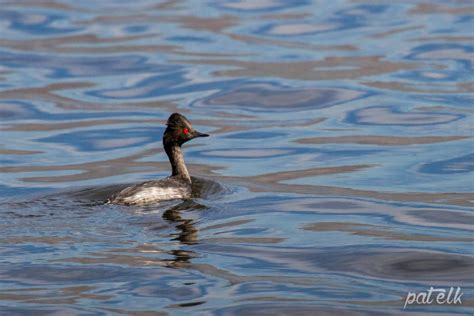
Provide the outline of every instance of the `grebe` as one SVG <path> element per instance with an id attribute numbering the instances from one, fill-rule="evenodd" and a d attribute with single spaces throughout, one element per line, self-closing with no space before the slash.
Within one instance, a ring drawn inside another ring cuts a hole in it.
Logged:
<path id="1" fill-rule="evenodd" d="M 105 203 L 129 205 L 141 205 L 150 204 L 165 200 L 190 198 L 192 190 L 192 182 L 184 161 L 181 146 L 185 143 L 197 137 L 206 137 L 210 135 L 202 133 L 195 130 L 188 119 L 179 113 L 174 113 L 167 119 L 167 127 L 163 136 L 163 146 L 168 157 L 172 168 L 172 173 L 169 177 L 156 181 L 149 181 L 128 187 L 122 190 L 108 199 Z"/>

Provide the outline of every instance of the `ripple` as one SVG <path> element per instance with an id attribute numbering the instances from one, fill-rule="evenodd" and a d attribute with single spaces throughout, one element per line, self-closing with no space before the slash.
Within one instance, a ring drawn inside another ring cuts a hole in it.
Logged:
<path id="1" fill-rule="evenodd" d="M 85 206 L 92 206 L 96 205 L 96 202 L 100 202 L 100 204 L 113 194 L 120 191 L 125 187 L 138 183 L 120 183 L 117 184 L 89 187 L 61 192 L 51 193 L 43 195 L 37 195 L 34 199 L 25 201 L 21 203 L 21 207 L 27 208 L 32 207 L 38 204 L 44 205 L 63 207 L 62 201 L 65 200 Z M 196 177 L 192 177 L 192 196 L 195 198 L 201 198 L 210 199 L 222 197 L 225 194 L 229 193 L 229 189 L 217 181 Z M 189 202 L 180 203 L 174 208 L 183 210 L 202 209 L 201 205 L 187 201 Z M 170 205 L 164 204 L 156 206 L 165 208 Z M 14 208 L 15 203 L 9 205 L 9 207 Z"/>
<path id="2" fill-rule="evenodd" d="M 474 221 L 474 215 L 472 212 L 462 211 L 449 210 L 429 209 L 417 209 L 415 210 L 409 210 L 404 214 L 400 214 L 400 220 L 406 222 L 416 225 L 442 227 L 448 228 L 446 227 L 454 228 L 462 230 L 472 231 L 474 228 L 472 224 Z"/>
<path id="3" fill-rule="evenodd" d="M 304 138 L 296 140 L 297 143 L 306 144 L 357 144 L 370 145 L 393 146 L 400 146 L 424 144 L 433 144 L 460 140 L 468 138 L 467 136 L 435 136 L 413 137 L 382 136 L 375 135 L 350 135 L 346 136 L 334 136 L 322 137 Z"/>
<path id="4" fill-rule="evenodd" d="M 452 282 L 466 284 L 473 281 L 474 271 L 473 258 L 469 256 L 454 254 L 434 252 L 422 252 L 410 249 L 401 250 L 393 249 L 388 250 L 365 251 L 357 251 L 357 254 L 341 253 L 335 253 L 327 254 L 328 258 L 322 259 L 322 266 L 330 270 L 345 271 L 384 279 L 407 280 L 428 282 Z"/>
<path id="5" fill-rule="evenodd" d="M 367 94 L 356 90 L 342 89 L 302 88 L 298 89 L 292 88 L 270 83 L 249 83 L 240 85 L 233 89 L 221 91 L 203 99 L 193 103 L 192 106 L 201 107 L 227 108 L 237 106 L 255 111 L 281 111 L 285 112 L 310 110 L 326 108 L 343 103 L 349 102 L 366 96 Z"/>
<path id="6" fill-rule="evenodd" d="M 159 285 L 155 282 L 151 282 L 148 284 L 143 284 L 135 291 L 135 295 L 140 296 L 157 298 L 156 297 L 167 299 L 171 301 L 185 301 L 197 299 L 206 296 L 207 290 L 203 287 L 176 286 L 176 280 L 169 279 L 167 280 L 162 280 Z"/>
<path id="7" fill-rule="evenodd" d="M 118 267 L 114 267 L 90 266 L 86 267 L 57 265 L 44 265 L 38 264 L 34 265 L 28 264 L 23 264 L 21 267 L 17 265 L 13 266 L 0 265 L 0 274 L 3 279 L 7 279 L 18 282 L 25 284 L 38 285 L 53 283 L 60 284 L 69 283 L 74 280 L 77 282 L 105 281 L 111 282 L 120 280 L 122 277 L 125 269 Z M 132 273 L 137 276 L 137 273 Z"/>
<path id="8" fill-rule="evenodd" d="M 6 306 L 2 306 L 2 312 L 8 315 L 43 315 L 60 314 L 73 316 L 77 316 L 92 313 L 93 314 L 97 312 L 86 308 L 79 308 L 71 306 L 67 307 L 68 306 L 59 307 L 56 306 L 52 307 L 44 307 L 38 306 L 34 307 Z M 69 302 L 63 302 L 61 303 L 71 303 Z M 43 303 L 48 303 L 47 301 Z M 28 302 L 31 304 L 31 301 Z"/>
<path id="9" fill-rule="evenodd" d="M 205 151 L 201 152 L 201 155 L 206 156 L 228 158 L 236 159 L 243 158 L 247 159 L 256 158 L 267 158 L 272 157 L 285 156 L 292 153 L 294 154 L 293 150 L 273 149 L 253 149 L 235 148 L 237 149 L 221 150 L 215 150 Z"/>
<path id="10" fill-rule="evenodd" d="M 262 0 L 258 1 L 246 0 L 227 0 L 219 3 L 218 7 L 225 9 L 240 11 L 257 12 L 262 11 L 266 12 L 284 9 L 287 8 L 292 8 L 310 3 L 306 0 L 294 0 L 289 3 L 285 1 L 281 0 Z"/>
<path id="11" fill-rule="evenodd" d="M 100 125 L 99 122 L 110 123 L 115 123 L 126 122 L 115 119 L 105 120 L 105 118 L 128 117 L 134 115 L 144 116 L 144 112 L 118 112 L 114 113 L 100 112 L 83 112 L 79 111 L 57 112 L 53 110 L 47 111 L 42 109 L 51 102 L 41 102 L 35 101 L 31 102 L 17 101 L 0 101 L 0 118 L 6 121 L 19 121 L 33 119 L 41 123 L 36 123 L 30 122 L 26 123 L 12 124 L 10 126 L 1 128 L 2 130 L 31 131 L 40 131 L 60 129 L 70 129 L 76 127 L 84 127 L 88 125 Z M 103 119 L 101 120 L 89 120 L 91 119 Z M 157 122 L 152 120 L 148 122 Z"/>
<path id="12" fill-rule="evenodd" d="M 81 30 L 81 28 L 62 25 L 61 24 L 68 21 L 67 17 L 62 15 L 49 13 L 48 14 L 35 12 L 36 13 L 27 13 L 19 11 L 14 11 L 0 10 L 0 19 L 4 19 L 5 21 L 9 21 L 9 28 L 26 33 L 39 35 L 52 34 L 72 33 Z"/>
<path id="13" fill-rule="evenodd" d="M 0 154 L 3 155 L 33 155 L 43 153 L 40 151 L 24 150 L 14 149 L 10 149 L 0 148 Z"/>
<path id="14" fill-rule="evenodd" d="M 436 14 L 459 15 L 465 15 L 473 12 L 474 10 L 471 6 L 466 6 L 461 4 L 460 6 L 453 6 L 452 3 L 448 5 L 447 4 L 425 3 L 419 3 L 413 8 L 409 12 L 413 14 Z"/>
<path id="15" fill-rule="evenodd" d="M 37 115 L 39 111 L 36 111 L 30 107 L 25 106 L 24 107 L 25 103 L 17 102 L 0 102 L 0 117 L 4 120 L 17 120 L 33 118 Z"/>
<path id="16" fill-rule="evenodd" d="M 378 75 L 416 68 L 418 67 L 407 62 L 392 62 L 383 60 L 380 56 L 368 56 L 334 57 L 327 57 L 321 60 L 305 60 L 291 61 L 281 60 L 277 62 L 248 61 L 228 59 L 220 59 L 216 58 L 212 59 L 188 60 L 174 60 L 177 62 L 184 64 L 215 65 L 226 66 L 231 69 L 216 70 L 212 74 L 218 77 L 248 77 L 253 78 L 266 77 L 285 79 L 311 81 L 318 80 L 351 79 L 374 75 Z M 366 92 L 368 95 L 373 93 Z"/>
<path id="17" fill-rule="evenodd" d="M 225 138 L 234 139 L 250 139 L 248 140 L 255 139 L 266 139 L 285 136 L 285 134 L 284 133 L 266 132 L 256 131 L 252 131 L 250 132 L 246 132 L 236 133 L 229 135 L 224 136 Z"/>
<path id="18" fill-rule="evenodd" d="M 426 44 L 417 47 L 413 49 L 413 53 L 408 56 L 409 59 L 420 60 L 456 60 L 464 62 L 468 64 L 472 64 L 472 53 L 474 52 L 474 48 L 471 46 L 462 45 L 458 44 Z"/>
<path id="19" fill-rule="evenodd" d="M 38 141 L 48 143 L 68 145 L 80 151 L 86 152 L 101 151 L 113 149 L 130 148 L 130 147 L 143 146 L 155 142 L 160 142 L 164 129 L 161 127 L 152 127 L 146 128 L 133 127 L 129 128 L 113 129 L 92 130 L 64 133 L 53 136 L 38 139 Z"/>
<path id="20" fill-rule="evenodd" d="M 454 158 L 446 160 L 423 164 L 419 169 L 419 172 L 431 174 L 453 174 L 473 172 L 474 170 L 474 154 L 469 154 L 464 156 Z"/>
<path id="21" fill-rule="evenodd" d="M 256 32 L 267 35 L 288 36 L 301 36 L 326 32 L 341 31 L 348 29 L 355 29 L 368 24 L 373 15 L 379 16 L 387 10 L 388 6 L 376 4 L 365 4 L 336 11 L 323 22 L 297 22 L 295 21 L 291 23 L 273 23 L 265 26 Z"/>
<path id="22" fill-rule="evenodd" d="M 431 125 L 444 124 L 459 120 L 465 117 L 464 115 L 447 113 L 425 112 L 420 111 L 412 112 L 405 112 L 393 106 L 374 106 L 353 111 L 348 114 L 346 121 L 350 123 L 364 125 L 387 125 L 410 126 Z"/>
<path id="23" fill-rule="evenodd" d="M 265 302 L 251 303 L 247 303 L 243 302 L 237 305 L 219 308 L 216 311 L 217 315 L 259 315 L 263 316 L 306 315 L 311 315 L 330 316 L 335 315 L 348 316 L 377 315 L 384 316 L 393 314 L 379 311 L 374 312 L 366 311 L 360 311 L 341 308 L 322 307 L 317 305 L 316 303 L 304 302 L 304 301 L 296 303 L 292 302 L 285 297 L 266 297 Z"/>
<path id="24" fill-rule="evenodd" d="M 453 107 L 446 107 L 445 110 L 456 111 L 462 111 L 463 108 L 468 108 L 474 101 L 474 96 L 470 95 L 436 95 L 431 94 L 427 95 L 419 95 L 415 97 L 425 103 L 427 102 L 441 104 L 446 105 L 446 106 L 450 105 Z"/>
<path id="25" fill-rule="evenodd" d="M 330 160 L 335 161 L 333 157 L 337 155 L 340 159 L 373 154 L 379 151 L 375 150 L 324 150 L 309 148 L 294 148 L 289 147 L 285 148 L 244 148 L 222 149 L 195 151 L 192 155 L 199 157 L 209 157 L 235 159 L 252 159 L 269 158 L 286 157 L 300 155 L 313 155 L 306 160 L 316 160 L 323 162 Z"/>
<path id="26" fill-rule="evenodd" d="M 61 55 L 30 53 L 29 54 L 16 52 L 12 53 L 5 51 L 0 51 L 1 56 L 0 64 L 8 68 L 31 68 L 51 70 L 51 73 L 46 77 L 57 78 L 98 76 L 121 75 L 135 73 L 163 72 L 174 71 L 177 67 L 169 65 L 161 65 L 149 63 L 147 58 L 136 55 L 109 56 L 105 57 L 100 56 L 88 57 L 84 56 L 78 57 L 61 56 Z"/>
<path id="27" fill-rule="evenodd" d="M 183 42 L 188 42 L 205 43 L 209 43 L 213 41 L 207 38 L 194 36 L 171 36 L 173 37 L 169 37 L 166 39 L 170 41 Z"/>
<path id="28" fill-rule="evenodd" d="M 331 23 L 323 24 L 299 23 L 289 23 L 285 24 L 280 24 L 267 26 L 257 32 L 260 33 L 271 35 L 285 36 L 300 35 L 311 34 L 330 31 L 337 30 L 340 26 L 337 24 L 329 24 Z"/>
<path id="29" fill-rule="evenodd" d="M 447 237 L 425 234 L 410 234 L 393 230 L 391 227 L 378 225 L 373 225 L 358 223 L 353 223 L 345 222 L 341 223 L 337 222 L 320 222 L 316 223 L 306 224 L 303 229 L 311 231 L 320 232 L 330 231 L 331 232 L 347 232 L 353 235 L 360 236 L 366 236 L 391 240 L 408 241 L 424 241 L 431 242 L 435 241 L 454 242 L 471 242 L 473 238 L 459 237 Z"/>
<path id="30" fill-rule="evenodd" d="M 220 89 L 231 86 L 237 82 L 236 80 L 228 80 L 205 83 L 190 83 L 186 84 L 186 71 L 181 67 L 176 67 L 174 71 L 168 72 L 161 75 L 153 75 L 127 86 L 115 89 L 107 89 L 92 91 L 88 91 L 87 94 L 102 98 L 119 99 L 127 99 L 153 97 L 157 97 L 169 95 L 177 95 L 187 93 L 199 92 Z"/>
<path id="31" fill-rule="evenodd" d="M 401 314 L 405 293 L 434 286 L 462 286 L 468 296 L 474 276 L 472 249 L 473 215 L 471 146 L 472 96 L 472 12 L 466 2 L 440 4 L 397 2 L 280 0 L 152 1 L 0 0 L 0 132 L 4 146 L 0 146 L 0 219 L 0 314 L 97 314 L 164 315 L 169 314 L 368 315 Z M 125 186 L 169 175 L 169 164 L 160 145 L 163 123 L 170 112 L 183 112 L 212 136 L 209 143 L 193 143 L 184 151 L 193 180 L 192 199 L 144 207 L 104 205 L 102 201 Z M 462 306 L 420 306 L 419 313 L 469 313 L 469 301 Z"/>

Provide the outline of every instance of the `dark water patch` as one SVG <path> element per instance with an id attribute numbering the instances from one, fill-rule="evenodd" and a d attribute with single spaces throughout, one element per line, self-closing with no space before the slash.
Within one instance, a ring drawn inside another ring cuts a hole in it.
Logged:
<path id="1" fill-rule="evenodd" d="M 271 247 L 236 245 L 203 244 L 198 246 L 202 252 L 210 254 L 226 254 L 231 257 L 241 257 L 246 262 L 238 267 L 242 269 L 248 269 L 258 274 L 263 267 L 274 274 L 297 273 L 338 273 L 342 275 L 367 279 L 375 279 L 388 281 L 401 282 L 427 283 L 446 284 L 453 283 L 466 286 L 472 282 L 474 269 L 473 259 L 471 255 L 457 254 L 438 252 L 413 248 L 388 247 L 380 248 L 368 245 L 357 245 L 337 247 L 331 247 L 331 245 L 321 245 L 317 247 L 302 247 L 289 249 L 285 247 Z"/>
<path id="2" fill-rule="evenodd" d="M 208 38 L 193 36 L 171 36 L 173 37 L 169 37 L 166 39 L 170 41 L 183 42 L 191 42 L 204 43 L 208 43 L 213 42 Z"/>
<path id="3" fill-rule="evenodd" d="M 466 115 L 439 112 L 439 113 L 434 112 L 412 111 L 408 112 L 394 106 L 377 106 L 373 107 L 369 107 L 353 111 L 348 114 L 346 118 L 346 121 L 353 124 L 364 125 L 383 125 L 406 126 L 415 126 L 430 125 L 445 124 L 459 120 L 464 118 Z"/>
<path id="4" fill-rule="evenodd" d="M 49 13 L 42 11 L 34 11 L 29 13 L 18 11 L 0 10 L 0 19 L 9 22 L 8 28 L 29 34 L 36 35 L 49 35 L 78 32 L 83 28 L 60 25 L 70 21 L 68 17 L 64 15 Z"/>
<path id="5" fill-rule="evenodd" d="M 147 31 L 148 31 L 149 27 L 146 25 L 133 25 L 125 28 L 125 31 L 128 33 L 143 33 Z"/>
<path id="6" fill-rule="evenodd" d="M 330 107 L 335 105 L 352 101 L 360 98 L 367 97 L 367 94 L 356 90 L 342 89 L 333 89 L 311 88 L 299 89 L 287 87 L 272 83 L 263 82 L 261 83 L 245 83 L 234 88 L 224 90 L 198 101 L 194 102 L 192 106 L 200 107 L 227 108 L 237 106 L 255 111 L 300 111 L 320 109 Z"/>
<path id="7" fill-rule="evenodd" d="M 420 167 L 418 171 L 422 173 L 433 174 L 451 174 L 466 173 L 474 171 L 474 154 L 468 154 L 468 155 L 440 161 L 429 163 L 424 164 Z"/>
<path id="8" fill-rule="evenodd" d="M 165 278 L 158 284 L 154 281 L 152 281 L 147 284 L 141 284 L 134 294 L 140 296 L 165 298 L 171 301 L 188 301 L 193 300 L 204 297 L 208 294 L 205 286 L 185 286 L 187 285 L 179 286 L 177 285 L 175 280 L 171 278 Z M 185 280 L 181 280 L 180 283 L 184 283 Z"/>
<path id="9" fill-rule="evenodd" d="M 4 184 L 0 184 L 0 197 L 3 198 L 9 198 L 17 196 L 26 196 L 31 195 L 35 193 L 46 192 L 47 192 L 51 189 L 45 188 L 23 187 L 11 186 Z"/>
<path id="10" fill-rule="evenodd" d="M 12 120 L 27 119 L 36 117 L 40 112 L 32 106 L 23 102 L 2 102 L 0 105 L 0 117 L 4 120 Z"/>
<path id="11" fill-rule="evenodd" d="M 446 283 L 468 284 L 473 281 L 474 269 L 473 258 L 467 255 L 443 253 L 420 251 L 413 249 L 382 249 L 373 251 L 369 250 L 356 249 L 352 249 L 350 253 L 335 251 L 337 252 L 326 253 L 324 257 L 320 262 L 321 266 L 329 270 L 344 271 L 352 271 L 348 273 L 355 273 L 379 278 L 397 280 L 401 281 L 406 280 L 426 282 Z"/>
<path id="12" fill-rule="evenodd" d="M 191 307 L 198 306 L 206 303 L 206 301 L 196 301 L 198 302 L 193 302 L 177 304 L 173 304 L 166 307 L 168 308 L 170 308 Z"/>
<path id="13" fill-rule="evenodd" d="M 192 188 L 193 194 L 192 192 L 193 197 L 199 197 L 209 199 L 216 198 L 214 199 L 222 198 L 226 194 L 230 194 L 232 191 L 232 189 L 219 182 L 203 178 L 196 177 L 192 177 Z"/>
<path id="14" fill-rule="evenodd" d="M 329 21 L 334 22 L 338 22 L 343 26 L 342 29 L 349 29 L 353 30 L 371 23 L 371 21 L 376 19 L 379 17 L 384 15 L 390 8 L 388 5 L 384 4 L 370 3 L 364 3 L 340 10 L 336 11 Z"/>

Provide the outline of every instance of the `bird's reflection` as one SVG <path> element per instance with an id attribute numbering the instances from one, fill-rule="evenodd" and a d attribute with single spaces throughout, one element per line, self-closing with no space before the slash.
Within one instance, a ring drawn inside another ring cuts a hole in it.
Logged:
<path id="1" fill-rule="evenodd" d="M 190 199 L 179 202 L 179 200 L 164 201 L 156 205 L 144 206 L 134 206 L 128 207 L 109 205 L 106 207 L 119 208 L 123 211 L 129 210 L 140 217 L 142 221 L 144 216 L 154 214 L 162 214 L 163 219 L 174 226 L 176 230 L 172 240 L 179 241 L 180 246 L 198 244 L 198 230 L 194 221 L 191 217 L 185 215 L 195 211 L 209 208 Z M 99 187 L 85 188 L 65 193 L 69 199 L 81 204 L 81 213 L 84 208 L 92 209 L 96 212 L 96 207 L 104 207 L 105 198 L 127 186 L 125 183 L 118 185 L 111 185 Z M 191 259 L 200 255 L 190 250 L 177 248 L 172 250 L 162 250 L 173 257 L 170 259 L 158 260 L 165 266 L 174 268 L 187 266 L 191 263 Z M 192 196 L 196 198 L 202 198 L 213 194 L 217 194 L 224 191 L 223 187 L 219 183 L 203 179 L 193 177 L 193 191 Z M 152 216 L 154 219 L 143 224 L 152 230 L 162 231 L 163 227 L 161 223 L 158 227 L 156 219 Z"/>
<path id="2" fill-rule="evenodd" d="M 191 211 L 206 209 L 207 207 L 192 200 L 187 200 L 168 209 L 163 213 L 162 218 L 175 225 L 177 232 L 177 237 L 172 240 L 177 240 L 183 244 L 190 245 L 198 243 L 198 231 L 192 219 L 186 218 L 185 213 Z M 168 262 L 168 266 L 175 267 L 181 267 L 190 263 L 191 258 L 196 257 L 196 253 L 192 251 L 180 249 L 170 251 L 174 258 Z"/>
<path id="3" fill-rule="evenodd" d="M 206 208 L 206 206 L 195 202 L 191 200 L 189 200 L 168 209 L 163 213 L 163 219 L 175 224 L 178 231 L 178 236 L 173 240 L 177 240 L 184 244 L 195 244 L 198 240 L 197 236 L 198 230 L 195 226 L 192 219 L 185 218 L 184 213 L 187 212 Z"/>

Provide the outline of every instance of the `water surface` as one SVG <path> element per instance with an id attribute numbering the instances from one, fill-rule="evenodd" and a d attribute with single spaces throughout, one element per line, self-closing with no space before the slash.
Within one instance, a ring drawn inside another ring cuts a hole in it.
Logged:
<path id="1" fill-rule="evenodd" d="M 71 1 L 3 1 L 0 10 L 0 198 L 0 315 L 303 315 L 468 314 L 473 313 L 473 124 L 472 96 L 473 8 L 468 1 L 288 1 Z M 160 144 L 166 118 L 175 110 L 189 117 L 198 130 L 213 135 L 185 145 L 186 158 L 195 182 L 195 199 L 142 207 L 102 205 L 104 198 L 127 184 L 168 176 L 170 167 Z M 431 286 L 439 288 L 463 287 L 463 305 L 403 306 L 407 293 L 427 290 Z"/>

